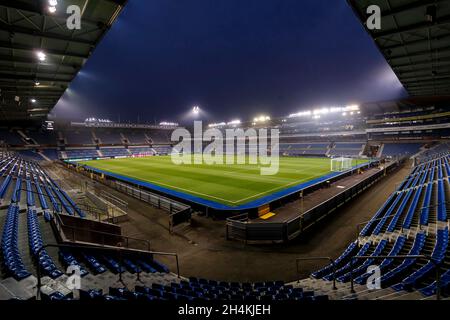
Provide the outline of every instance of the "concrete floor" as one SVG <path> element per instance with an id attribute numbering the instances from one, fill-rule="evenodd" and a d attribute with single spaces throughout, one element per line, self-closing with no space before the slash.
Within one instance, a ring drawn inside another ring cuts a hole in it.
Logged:
<path id="1" fill-rule="evenodd" d="M 336 259 L 355 237 L 357 224 L 369 220 L 396 187 L 410 171 L 410 163 L 381 180 L 350 203 L 342 207 L 303 236 L 287 244 L 249 245 L 235 241 L 226 241 L 225 236 L 225 222 L 212 220 L 198 215 L 193 216 L 192 225 L 179 229 L 175 235 L 171 235 L 168 230 L 168 214 L 137 200 L 102 185 L 98 187 L 120 197 L 129 203 L 129 221 L 121 223 L 124 235 L 150 240 L 152 250 L 178 253 L 180 260 L 180 271 L 183 276 L 194 276 L 227 281 L 255 281 L 276 280 L 293 281 L 306 276 L 310 272 L 324 265 L 325 261 L 302 262 L 300 275 L 296 270 L 295 259 L 299 257 L 318 256 L 329 256 Z M 77 173 L 64 174 L 64 179 L 67 184 L 80 185 L 80 179 L 86 179 Z M 163 257 L 156 258 L 165 263 L 175 272 L 175 259 Z"/>

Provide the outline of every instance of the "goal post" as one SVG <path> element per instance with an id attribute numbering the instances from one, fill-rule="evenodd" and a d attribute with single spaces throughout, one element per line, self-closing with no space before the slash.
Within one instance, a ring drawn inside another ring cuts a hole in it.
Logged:
<path id="1" fill-rule="evenodd" d="M 336 172 L 340 172 L 348 170 L 352 168 L 352 158 L 341 157 L 331 158 L 331 171 Z"/>

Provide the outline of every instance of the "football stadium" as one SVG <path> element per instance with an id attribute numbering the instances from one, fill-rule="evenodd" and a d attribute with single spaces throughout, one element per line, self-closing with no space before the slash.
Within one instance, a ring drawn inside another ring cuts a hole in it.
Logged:
<path id="1" fill-rule="evenodd" d="M 68 301 L 99 303 L 163 303 L 184 306 L 181 312 L 189 313 L 189 307 L 215 303 L 266 307 L 284 302 L 312 305 L 351 300 L 347 306 L 366 300 L 450 300 L 450 72 L 450 1 L 383 0 L 305 1 L 300 20 L 293 14 L 300 2 L 262 0 L 255 2 L 218 1 L 216 6 L 208 2 L 109 0 L 17 0 L 0 2 L 0 300 L 54 303 Z M 327 29 L 335 21 L 342 27 Z"/>

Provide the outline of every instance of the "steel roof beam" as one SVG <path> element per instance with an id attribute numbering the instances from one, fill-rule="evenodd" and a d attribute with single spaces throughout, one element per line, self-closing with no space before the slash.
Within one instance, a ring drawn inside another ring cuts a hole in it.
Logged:
<path id="1" fill-rule="evenodd" d="M 2 89 L 1 96 L 19 95 L 17 96 L 24 95 L 33 94 L 37 96 L 60 96 L 65 92 L 63 91 L 59 91 L 55 90 L 51 91 L 35 91 L 27 89 L 17 90 L 6 90 Z"/>
<path id="2" fill-rule="evenodd" d="M 96 44 L 92 41 L 81 39 L 73 38 L 70 36 L 66 36 L 54 33 L 47 32 L 34 29 L 27 28 L 19 26 L 10 25 L 0 21 L 0 29 L 6 31 L 13 33 L 18 33 L 33 36 L 42 37 L 42 38 L 58 40 L 87 45 L 92 46 Z"/>
<path id="3" fill-rule="evenodd" d="M 443 25 L 450 24 L 450 15 L 449 17 L 448 15 L 435 20 L 437 21 L 433 23 L 426 22 L 422 22 L 408 26 L 409 27 L 402 27 L 395 29 L 387 31 L 378 32 L 374 32 L 372 33 L 374 40 L 378 40 L 380 38 L 401 34 L 409 32 L 414 32 L 426 29 L 437 27 Z"/>
<path id="4" fill-rule="evenodd" d="M 15 80 L 29 80 L 35 82 L 33 81 L 37 78 L 35 76 L 31 76 L 21 75 L 10 74 L 0 73 L 0 80 L 4 79 Z M 53 79 L 54 78 L 39 77 L 40 82 L 41 81 L 56 82 L 66 83 L 70 83 L 71 80 Z"/>
<path id="5" fill-rule="evenodd" d="M 0 72 L 4 71 L 5 72 L 14 72 L 29 73 L 37 75 L 38 74 L 52 75 L 65 76 L 72 76 L 72 77 L 77 73 L 73 72 L 62 72 L 50 71 L 39 69 L 34 68 L 16 67 L 1 65 L 0 66 Z M 39 78 L 38 76 L 35 78 Z"/>
<path id="6" fill-rule="evenodd" d="M 404 43 L 403 44 L 399 44 L 387 46 L 383 46 L 383 50 L 394 49 L 398 49 L 402 48 L 406 46 L 415 45 L 422 45 L 420 44 L 427 45 L 430 41 L 432 42 L 446 40 L 450 40 L 450 34 L 446 35 L 433 37 L 429 39 L 424 39 L 409 41 L 404 41 Z"/>
<path id="7" fill-rule="evenodd" d="M 429 5 L 437 4 L 442 3 L 447 1 L 445 0 L 419 0 L 411 3 L 394 8 L 390 10 L 385 10 L 381 13 L 381 17 L 389 17 L 397 14 L 406 12 L 407 11 L 418 9 L 425 7 Z"/>
<path id="8" fill-rule="evenodd" d="M 30 89 L 42 91 L 47 90 L 53 90 L 58 91 L 67 89 L 68 85 L 62 84 L 52 84 L 46 83 L 39 86 L 35 86 L 34 83 L 32 84 L 25 82 L 15 82 L 12 81 L 8 82 L 4 82 L 0 83 L 0 87 L 2 90 L 15 89 L 24 89 L 28 90 Z"/>
<path id="9" fill-rule="evenodd" d="M 430 83 L 435 84 L 448 83 L 450 87 L 450 81 L 445 81 L 446 79 L 450 79 L 450 76 L 446 76 L 438 79 L 436 79 L 418 80 L 420 81 L 413 80 L 409 80 L 403 81 L 401 82 L 405 84 L 405 86 L 412 84 L 418 84 L 419 86 L 423 84 L 427 84 Z"/>
<path id="10" fill-rule="evenodd" d="M 435 75 L 416 76 L 402 77 L 400 77 L 401 82 L 402 81 L 406 81 L 411 80 L 419 81 L 424 80 L 435 79 L 437 80 L 445 78 L 449 76 L 450 76 L 450 73 L 439 73 Z"/>
<path id="11" fill-rule="evenodd" d="M 448 53 L 450 53 L 450 46 L 446 46 L 444 47 L 428 50 L 430 49 L 422 51 L 416 52 L 414 52 L 410 54 L 400 55 L 394 56 L 390 56 L 386 54 L 386 58 L 389 60 L 399 59 L 406 58 L 410 58 L 419 57 L 425 55 L 440 55 Z"/>
<path id="12" fill-rule="evenodd" d="M 442 65 L 444 66 L 438 69 L 437 68 L 433 68 L 433 65 L 430 65 L 429 67 L 413 69 L 414 70 L 401 71 L 397 72 L 398 77 L 400 77 L 412 75 L 416 73 L 420 73 L 427 72 L 430 74 L 432 74 L 433 70 L 434 71 L 440 70 L 438 71 L 445 70 L 450 70 L 450 62 L 446 65 Z"/>
<path id="13" fill-rule="evenodd" d="M 391 67 L 395 70 L 399 68 L 408 67 L 412 67 L 430 65 L 439 65 L 443 62 L 450 62 L 450 57 L 444 57 L 442 58 L 429 58 L 418 61 L 412 63 L 410 62 L 402 64 L 391 64 Z"/>
<path id="14" fill-rule="evenodd" d="M 70 63 L 64 62 L 58 62 L 58 64 L 53 63 L 41 62 L 36 61 L 36 59 L 29 58 L 25 57 L 19 57 L 7 55 L 0 55 L 0 62 L 4 62 L 19 63 L 31 64 L 34 66 L 42 65 L 43 66 L 59 66 L 70 67 L 77 71 L 82 68 L 82 64 Z"/>
<path id="15" fill-rule="evenodd" d="M 83 59 L 88 59 L 89 55 L 67 52 L 60 50 L 32 47 L 34 46 L 16 44 L 3 41 L 0 41 L 0 47 L 8 49 L 13 49 L 27 51 L 43 50 L 47 54 L 54 55 L 71 57 Z M 36 63 L 38 63 L 37 59 L 36 58 Z"/>

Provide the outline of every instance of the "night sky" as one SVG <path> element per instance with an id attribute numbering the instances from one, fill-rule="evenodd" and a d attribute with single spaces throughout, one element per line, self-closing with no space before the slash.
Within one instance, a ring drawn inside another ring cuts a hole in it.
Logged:
<path id="1" fill-rule="evenodd" d="M 91 116 L 126 121 L 182 121 L 192 105 L 199 105 L 204 112 L 204 119 L 210 121 L 248 120 L 261 113 L 276 117 L 311 108 L 400 98 L 407 94 L 369 36 L 364 30 L 346 1 L 314 0 L 130 0 L 118 19 L 53 111 L 57 117 L 78 120 Z"/>

